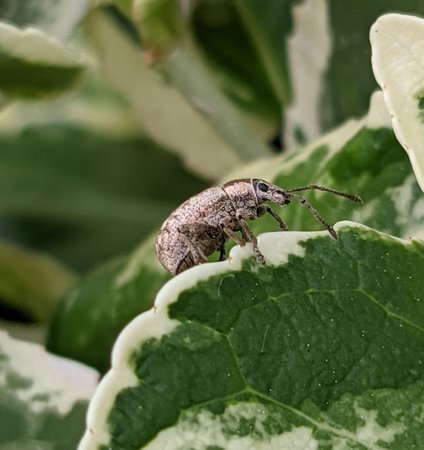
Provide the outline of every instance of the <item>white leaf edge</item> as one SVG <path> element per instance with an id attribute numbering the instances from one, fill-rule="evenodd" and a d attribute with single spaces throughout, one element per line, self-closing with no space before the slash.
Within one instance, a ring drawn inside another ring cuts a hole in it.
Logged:
<path id="1" fill-rule="evenodd" d="M 17 59 L 36 64 L 63 67 L 81 67 L 81 64 L 73 53 L 65 46 L 39 29 L 29 28 L 22 29 L 0 21 L 0 51 L 8 55 Z"/>
<path id="2" fill-rule="evenodd" d="M 372 65 L 375 77 L 382 90 L 391 118 L 394 131 L 399 142 L 407 152 L 420 187 L 424 192 L 424 110 L 420 121 L 418 105 L 418 95 L 424 96 L 424 19 L 413 16 L 401 14 L 387 14 L 378 18 L 371 28 L 370 33 L 370 38 L 372 50 Z"/>
<path id="3" fill-rule="evenodd" d="M 40 345 L 11 338 L 6 332 L 0 330 L 0 351 L 9 357 L 5 360 L 0 361 L 0 368 L 9 368 L 23 378 L 33 381 L 30 387 L 14 391 L 18 399 L 26 403 L 31 411 L 38 413 L 48 408 L 56 409 L 60 415 L 66 415 L 77 401 L 84 400 L 90 400 L 98 382 L 99 373 L 95 370 L 77 362 L 50 354 Z M 0 375 L 0 388 L 3 390 L 7 389 L 7 371 L 1 370 Z M 50 400 L 37 401 L 37 394 L 43 395 L 48 394 Z"/>
<path id="4" fill-rule="evenodd" d="M 290 172 L 291 168 L 295 167 L 302 162 L 307 160 L 316 149 L 322 146 L 328 146 L 329 152 L 321 163 L 323 166 L 354 136 L 363 128 L 375 129 L 382 128 L 392 128 L 389 115 L 382 92 L 379 90 L 373 93 L 370 99 L 370 103 L 368 113 L 362 118 L 349 120 L 334 130 L 309 144 L 305 148 L 299 149 L 292 149 L 283 155 L 271 158 L 258 160 L 249 164 L 247 164 L 227 174 L 221 179 L 220 184 L 224 184 L 227 181 L 240 178 L 263 178 L 270 181 L 275 177 L 282 172 Z M 288 155 L 292 157 L 287 161 Z"/>
<path id="5" fill-rule="evenodd" d="M 168 318 L 168 306 L 176 301 L 181 292 L 195 286 L 200 281 L 205 280 L 210 277 L 232 271 L 240 270 L 244 261 L 255 255 L 250 243 L 243 247 L 235 246 L 230 252 L 229 258 L 223 262 L 208 263 L 194 267 L 178 275 L 165 284 L 157 295 L 154 306 L 151 310 L 143 313 L 131 321 L 120 334 L 113 348 L 111 369 L 101 381 L 90 403 L 87 416 L 87 429 L 77 450 L 93 450 L 102 445 L 108 444 L 110 436 L 107 427 L 107 419 L 117 394 L 127 387 L 136 386 L 139 382 L 128 363 L 133 353 L 146 341 L 152 338 L 159 339 L 163 336 L 172 332 L 181 322 Z M 311 232 L 283 232 L 264 233 L 258 237 L 258 245 L 268 264 L 277 265 L 283 265 L 287 263 L 290 255 L 304 256 L 305 248 L 299 244 L 308 240 L 326 236 L 327 231 Z M 333 227 L 338 231 L 345 228 L 369 230 L 366 226 L 349 221 L 343 221 L 338 223 Z M 379 233 L 387 239 L 407 244 L 409 241 Z M 156 448 L 151 442 L 149 448 L 164 449 L 162 440 Z"/>

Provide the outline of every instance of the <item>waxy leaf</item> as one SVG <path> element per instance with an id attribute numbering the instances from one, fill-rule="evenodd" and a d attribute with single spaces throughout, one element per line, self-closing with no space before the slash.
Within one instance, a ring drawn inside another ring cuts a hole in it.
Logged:
<path id="1" fill-rule="evenodd" d="M 334 241 L 324 232 L 307 233 L 289 232 L 270 233 L 259 236 L 259 245 L 268 263 L 262 266 L 253 262 L 251 246 L 234 248 L 228 261 L 202 265 L 184 272 L 165 285 L 158 295 L 154 309 L 136 318 L 120 335 L 114 349 L 111 369 L 98 388 L 89 408 L 88 429 L 79 449 L 179 449 L 184 448 L 301 449 L 403 449 L 418 446 L 424 437 L 423 401 L 424 369 L 424 315 L 422 306 L 424 285 L 424 244 L 419 241 L 404 241 L 349 222 L 337 224 L 339 239 Z"/>
<path id="2" fill-rule="evenodd" d="M 305 148 L 288 154 L 248 165 L 226 176 L 226 180 L 245 177 L 263 178 L 285 188 L 293 188 L 317 184 L 360 195 L 364 204 L 359 205 L 342 198 L 326 193 L 305 191 L 303 194 L 330 224 L 343 220 L 350 219 L 399 237 L 424 236 L 424 199 L 417 183 L 407 156 L 398 142 L 391 127 L 389 116 L 381 92 L 377 92 L 372 96 L 369 113 L 361 120 L 352 120 Z M 290 230 L 317 230 L 323 228 L 304 207 L 295 201 L 288 206 L 275 209 L 287 223 Z M 278 229 L 277 223 L 269 218 L 262 218 L 250 224 L 257 233 Z"/>
<path id="3" fill-rule="evenodd" d="M 292 0 L 259 2 L 249 1 L 229 2 L 225 0 L 195 2 L 192 17 L 193 31 L 207 58 L 219 75 L 217 79 L 223 91 L 238 105 L 262 122 L 266 121 L 273 133 L 281 122 L 282 103 L 288 99 L 289 93 L 287 78 L 288 72 L 284 45 L 282 41 L 285 35 L 289 33 L 291 22 L 289 10 Z"/>
<path id="4" fill-rule="evenodd" d="M 354 117 L 359 117 L 366 112 L 369 97 L 377 86 L 374 79 L 370 62 L 371 52 L 369 41 L 369 29 L 378 16 L 392 11 L 396 11 L 420 15 L 424 15 L 424 4 L 419 0 L 359 0 L 348 2 L 336 0 L 305 0 L 293 8 L 293 32 L 288 41 L 288 55 L 292 96 L 292 104 L 287 108 L 285 138 L 289 144 L 296 142 L 301 144 L 315 139 L 325 131 Z"/>
<path id="5" fill-rule="evenodd" d="M 2 194 L 0 199 L 1 219 L 16 226 L 5 227 L 4 234 L 11 233 L 13 239 L 21 239 L 34 248 L 40 247 L 77 269 L 85 269 L 118 253 L 122 254 L 129 251 L 165 219 L 168 213 L 188 196 L 204 188 L 206 184 L 182 168 L 179 159 L 151 141 L 141 138 L 135 132 L 128 135 L 107 134 L 91 126 L 75 125 L 70 120 L 63 123 L 26 127 L 17 135 L 8 133 L 0 134 L 0 183 Z M 158 166 L 165 175 L 158 184 Z"/>
<path id="6" fill-rule="evenodd" d="M 351 121 L 307 148 L 285 156 L 257 162 L 229 175 L 228 179 L 248 177 L 262 177 L 285 188 L 317 183 L 360 194 L 365 202 L 362 206 L 326 193 L 305 194 L 329 223 L 333 224 L 340 219 L 353 219 L 400 237 L 423 236 L 424 200 L 411 169 L 407 156 L 397 141 L 391 129 L 382 94 L 378 93 L 373 97 L 369 114 L 359 121 Z M 109 353 L 115 338 L 129 320 L 141 312 L 151 307 L 156 292 L 168 278 L 155 259 L 153 239 L 134 252 L 130 259 L 124 258 L 107 264 L 89 274 L 64 297 L 51 326 L 48 344 L 50 350 L 95 366 L 102 372 L 109 367 Z M 323 228 L 300 204 L 293 202 L 288 206 L 274 209 L 288 224 L 291 230 L 318 230 Z M 249 223 L 256 234 L 278 229 L 276 222 L 270 218 L 262 217 Z M 123 285 L 117 282 L 120 272 L 126 271 L 129 266 L 134 275 Z"/>
<path id="7" fill-rule="evenodd" d="M 60 43 L 39 30 L 31 28 L 25 29 L 20 29 L 8 24 L 0 22 L 0 93 L 2 97 L 10 98 L 19 97 L 37 97 L 59 92 L 73 85 L 82 72 L 83 66 L 71 52 Z"/>
<path id="8" fill-rule="evenodd" d="M 43 449 L 74 450 L 83 431 L 84 417 L 88 402 L 97 383 L 97 373 L 81 364 L 48 354 L 41 346 L 11 339 L 5 332 L 0 333 L 0 449 Z"/>
<path id="9" fill-rule="evenodd" d="M 424 142 L 422 137 L 424 129 L 424 68 L 422 64 L 422 60 L 424 49 L 424 20 L 418 17 L 395 14 L 388 14 L 379 18 L 371 29 L 370 36 L 373 52 L 373 68 L 376 78 L 382 89 L 390 112 L 394 130 L 399 141 L 407 152 L 416 176 L 420 186 L 424 191 Z"/>
<path id="10" fill-rule="evenodd" d="M 89 4 L 89 0 L 27 0 L 23 1 L 7 0 L 2 0 L 0 4 L 0 20 L 19 27 L 35 27 L 56 38 L 62 41 L 67 38 L 77 25 L 88 8 Z"/>
<path id="11" fill-rule="evenodd" d="M 88 17 L 85 23 L 89 38 L 93 44 L 105 74 L 112 84 L 131 104 L 141 127 L 146 130 L 153 139 L 180 155 L 187 166 L 208 179 L 213 178 L 226 167 L 234 168 L 241 161 L 233 151 L 202 117 L 200 113 L 196 112 L 181 95 L 161 78 L 150 66 L 144 58 L 140 46 L 117 25 L 115 17 L 110 12 L 96 9 Z M 188 134 L 187 129 L 193 130 Z M 174 114 L 168 113 L 175 110 Z"/>
<path id="12" fill-rule="evenodd" d="M 75 275 L 53 259 L 44 254 L 29 251 L 5 242 L 0 242 L 0 303 L 15 311 L 19 311 L 34 320 L 42 322 L 49 320 L 58 301 L 65 291 L 75 280 Z"/>

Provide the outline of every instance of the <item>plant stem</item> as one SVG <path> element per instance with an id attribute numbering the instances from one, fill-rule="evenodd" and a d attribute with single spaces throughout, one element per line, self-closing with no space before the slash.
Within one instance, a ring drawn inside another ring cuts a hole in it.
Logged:
<path id="1" fill-rule="evenodd" d="M 229 144 L 242 159 L 249 160 L 272 155 L 271 151 L 262 138 L 252 127 L 240 112 L 225 96 L 219 88 L 211 71 L 191 38 L 186 38 L 179 42 L 178 46 L 160 65 L 169 80 L 200 113 L 205 116 L 215 129 Z"/>

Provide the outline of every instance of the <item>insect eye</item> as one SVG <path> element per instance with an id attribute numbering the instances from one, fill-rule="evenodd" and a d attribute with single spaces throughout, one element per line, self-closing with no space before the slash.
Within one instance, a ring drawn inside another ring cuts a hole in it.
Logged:
<path id="1" fill-rule="evenodd" d="M 258 189 L 263 192 L 267 192 L 269 188 L 265 183 L 259 183 L 258 185 Z"/>

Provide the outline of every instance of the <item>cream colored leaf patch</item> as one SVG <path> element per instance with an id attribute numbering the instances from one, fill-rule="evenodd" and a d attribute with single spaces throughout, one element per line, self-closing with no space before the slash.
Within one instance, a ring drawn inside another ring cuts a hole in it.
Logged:
<path id="1" fill-rule="evenodd" d="M 5 23 L 0 23 L 0 57 L 1 61 L 0 80 L 0 95 L 7 97 L 36 97 L 57 92 L 70 87 L 81 73 L 83 66 L 79 60 L 62 44 L 39 30 L 31 28 L 21 29 Z"/>
<path id="2" fill-rule="evenodd" d="M 411 162 L 420 187 L 424 190 L 424 20 L 418 17 L 398 14 L 387 14 L 380 17 L 371 28 L 370 35 L 372 50 L 372 62 L 374 74 L 383 91 L 384 95 L 391 117 L 394 130 L 399 141 L 407 152 Z"/>

